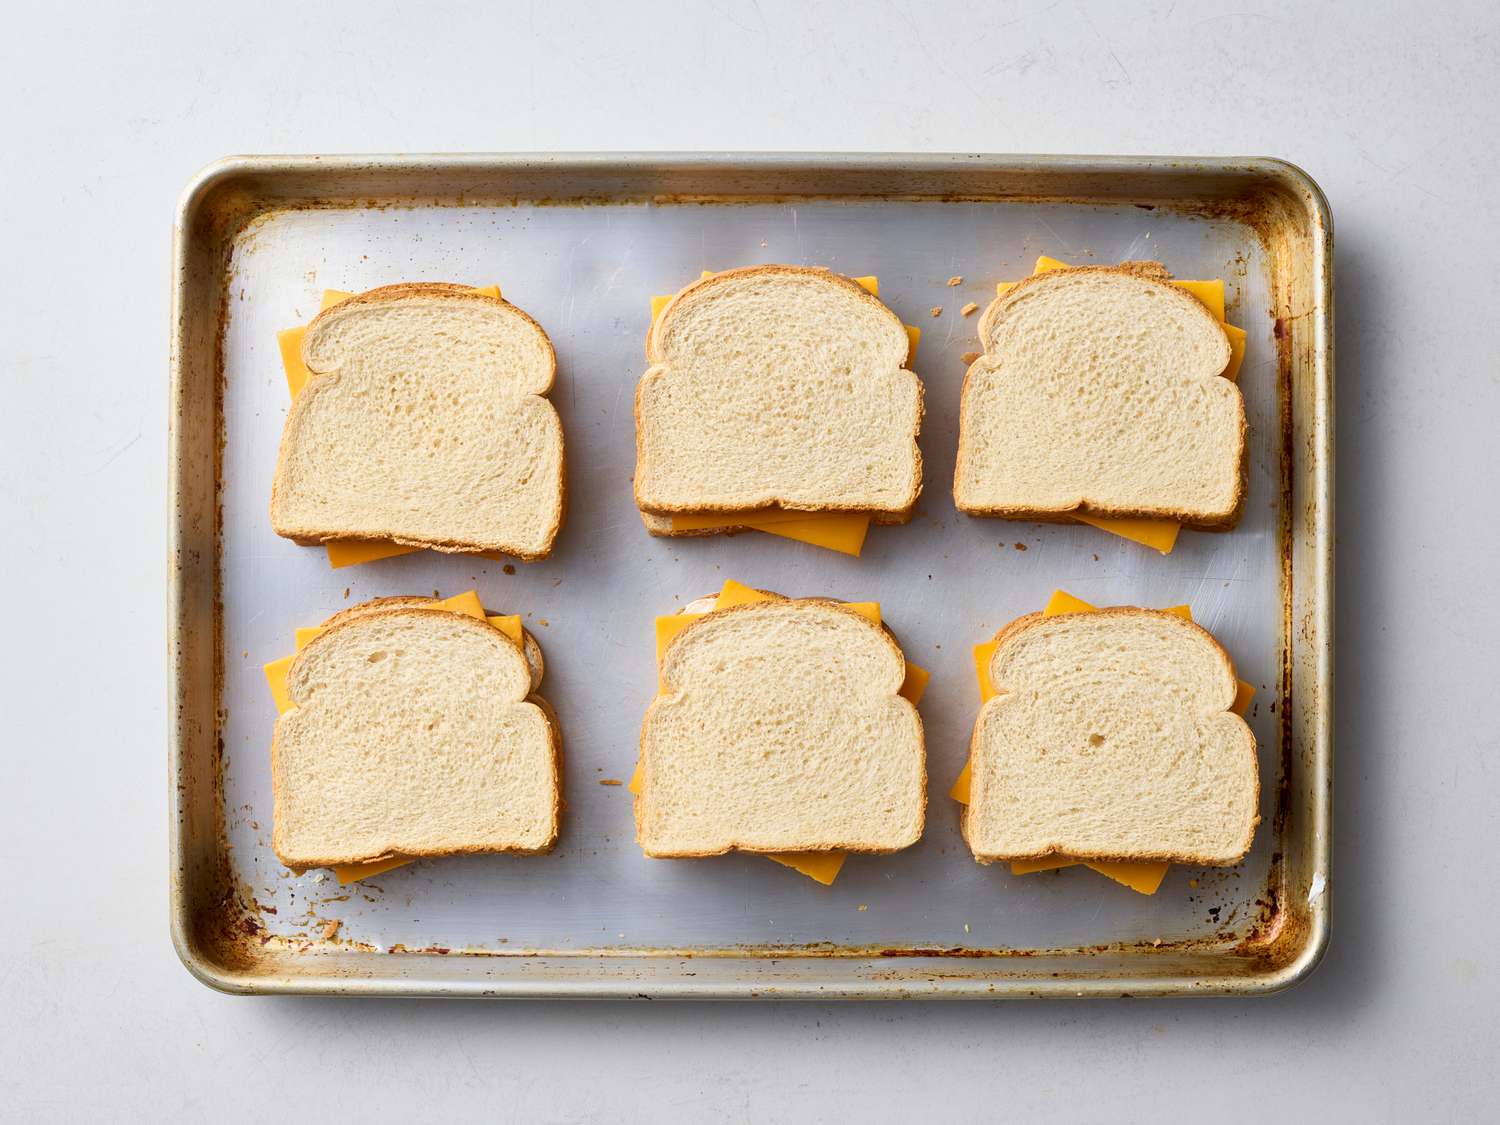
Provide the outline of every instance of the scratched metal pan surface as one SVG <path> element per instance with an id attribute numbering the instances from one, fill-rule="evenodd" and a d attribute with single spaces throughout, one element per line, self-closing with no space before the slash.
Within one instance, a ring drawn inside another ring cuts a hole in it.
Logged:
<path id="1" fill-rule="evenodd" d="M 236 157 L 206 170 L 186 191 L 177 218 L 172 407 L 172 931 L 184 963 L 206 982 L 228 991 L 477 996 L 938 997 L 1266 993 L 1298 981 L 1316 964 L 1328 937 L 1331 668 L 1331 222 L 1317 187 L 1277 160 L 949 156 L 650 156 Z M 270 482 L 287 402 L 275 332 L 310 320 L 324 288 L 360 290 L 404 279 L 494 284 L 547 328 L 559 355 L 554 401 L 567 431 L 570 511 L 551 559 L 527 565 L 424 553 L 333 572 L 321 552 L 276 538 L 266 517 Z M 971 860 L 946 791 L 962 766 L 979 701 L 970 650 L 1008 620 L 1039 608 L 1058 586 L 1097 604 L 1190 605 L 1258 690 L 1249 718 L 1260 746 L 1263 818 L 1248 858 L 1229 871 L 1173 867 L 1158 895 L 1146 898 L 1082 868 L 1022 877 Z M 926 383 L 925 488 L 911 525 L 873 529 L 859 560 L 762 534 L 675 541 L 649 538 L 632 503 L 633 403 L 652 297 L 712 270 L 763 262 L 803 263 L 879 278 L 882 300 L 923 333 L 914 367 Z M 933 673 L 922 707 L 929 751 L 929 814 L 922 842 L 897 856 L 853 856 L 830 888 L 755 856 L 650 862 L 637 849 L 628 790 L 642 715 L 654 692 L 653 620 L 732 578 L 789 594 L 878 601 L 909 657 Z M 418 862 L 344 889 L 327 873 L 291 874 L 272 854 L 269 744 L 275 715 L 260 666 L 291 650 L 294 630 L 369 597 L 475 589 L 493 611 L 521 614 L 546 651 L 545 695 L 564 729 L 566 813 L 559 847 L 548 857 L 463 857 Z M 1241 382 L 1250 415 L 1249 502 L 1232 534 L 1184 533 L 1169 558 L 1088 527 L 967 519 L 951 503 L 959 392 L 978 317 L 999 280 L 1022 277 L 1041 253 L 1080 263 L 1157 258 L 1180 277 L 1226 279 L 1229 320 L 1250 333 Z"/>

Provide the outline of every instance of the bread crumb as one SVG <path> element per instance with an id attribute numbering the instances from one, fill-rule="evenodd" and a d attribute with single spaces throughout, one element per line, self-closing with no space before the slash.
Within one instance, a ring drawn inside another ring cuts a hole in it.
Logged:
<path id="1" fill-rule="evenodd" d="M 539 625 L 543 627 L 549 627 L 549 620 L 541 617 L 538 621 Z"/>
<path id="2" fill-rule="evenodd" d="M 1015 542 L 1013 545 L 1015 550 L 1024 552 L 1028 549 L 1026 544 L 1021 542 Z"/>
<path id="3" fill-rule="evenodd" d="M 608 786 L 617 787 L 622 785 L 623 783 L 620 779 L 614 778 L 604 778 L 598 779 L 598 783 L 603 786 Z"/>
<path id="4" fill-rule="evenodd" d="M 330 920 L 324 926 L 322 930 L 322 939 L 326 941 L 333 941 L 340 929 L 342 923 L 338 920 Z"/>
<path id="5" fill-rule="evenodd" d="M 931 308 L 930 313 L 935 318 L 941 316 L 943 310 L 941 306 L 936 306 Z"/>
<path id="6" fill-rule="evenodd" d="M 502 566 L 502 572 L 508 575 L 514 575 L 516 572 L 515 565 L 507 563 Z"/>
<path id="7" fill-rule="evenodd" d="M 856 908 L 860 912 L 865 912 L 869 909 L 867 904 L 861 904 Z"/>
<path id="8" fill-rule="evenodd" d="M 962 316 L 967 317 L 971 315 L 976 311 L 978 307 L 977 303 L 971 302 L 966 304 L 961 308 L 960 312 Z"/>
<path id="9" fill-rule="evenodd" d="M 1198 879 L 1189 879 L 1189 888 L 1197 888 L 1199 884 Z"/>
<path id="10" fill-rule="evenodd" d="M 350 588 L 346 587 L 343 592 L 343 598 L 346 600 L 350 597 Z"/>
<path id="11" fill-rule="evenodd" d="M 966 364 L 972 364 L 980 358 L 981 353 L 977 352 L 967 352 L 962 354 L 961 359 Z"/>
<path id="12" fill-rule="evenodd" d="M 950 287 L 955 287 L 962 284 L 963 280 L 962 276 L 956 276 L 958 275 L 948 278 L 947 285 Z"/>
<path id="13" fill-rule="evenodd" d="M 971 932 L 970 924 L 964 922 L 964 931 L 966 934 Z"/>

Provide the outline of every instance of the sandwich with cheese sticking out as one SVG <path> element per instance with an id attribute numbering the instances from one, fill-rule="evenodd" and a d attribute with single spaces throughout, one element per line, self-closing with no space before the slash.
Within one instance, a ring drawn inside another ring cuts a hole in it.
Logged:
<path id="1" fill-rule="evenodd" d="M 909 368 L 918 335 L 879 300 L 876 278 L 849 279 L 826 269 L 765 265 L 705 274 L 673 296 L 653 302 L 653 322 L 647 341 L 648 370 L 638 385 L 635 497 L 648 530 L 655 535 L 703 535 L 755 529 L 858 555 L 869 523 L 906 523 L 921 489 L 922 467 L 917 441 L 922 413 L 922 383 Z"/>
<path id="2" fill-rule="evenodd" d="M 1233 527 L 1242 509 L 1247 425 L 1243 397 L 1235 384 L 1246 334 L 1223 321 L 1223 282 L 1176 282 L 1158 262 L 1135 262 L 1074 268 L 1044 256 L 1032 277 L 999 286 L 999 294 L 982 315 L 978 329 L 985 350 L 969 369 L 961 396 L 959 449 L 954 485 L 955 505 L 969 515 L 1034 520 L 1087 522 L 1168 553 L 1180 526 L 1212 530 Z"/>
<path id="3" fill-rule="evenodd" d="M 337 613 L 318 627 L 298 630 L 297 653 L 265 665 L 267 679 L 279 711 L 272 743 L 272 785 L 275 803 L 273 848 L 290 868 L 333 867 L 342 883 L 364 878 L 420 857 L 473 853 L 540 853 L 550 850 L 557 837 L 561 799 L 560 740 L 555 714 L 536 693 L 544 671 L 541 649 L 516 617 L 487 615 L 473 591 L 444 600 L 420 597 L 380 598 Z"/>
<path id="4" fill-rule="evenodd" d="M 329 543 L 331 563 L 341 565 L 422 549 L 539 559 L 549 554 L 565 513 L 564 438 L 558 414 L 546 397 L 556 373 L 553 345 L 535 320 L 499 296 L 498 288 L 479 290 L 451 284 L 405 283 L 358 294 L 326 293 L 323 309 L 308 327 L 281 333 L 281 350 L 294 401 L 285 422 L 272 490 L 270 513 L 275 533 L 302 543 Z"/>
<path id="5" fill-rule="evenodd" d="M 825 884 L 833 881 L 847 852 L 889 853 L 908 847 L 921 836 L 925 815 L 925 744 L 916 705 L 928 674 L 905 660 L 873 603 L 841 603 L 825 599 L 790 599 L 729 581 L 720 594 L 691 603 L 677 614 L 657 619 L 659 691 L 643 722 L 636 776 L 632 779 L 638 840 L 646 855 L 655 858 L 705 857 L 735 851 L 761 854 Z"/>
<path id="6" fill-rule="evenodd" d="M 1242 717 L 1254 690 L 1238 680 L 1226 651 L 1207 631 L 1193 623 L 1186 606 L 1162 611 L 1125 606 L 1097 609 L 1058 590 L 1045 611 L 1018 618 L 974 651 L 984 701 L 973 732 L 970 761 L 950 794 L 965 804 L 963 834 L 979 862 L 1010 861 L 1017 875 L 1081 862 L 1147 895 L 1157 889 L 1169 863 L 1230 867 L 1245 856 L 1258 822 L 1259 777 L 1254 736 Z"/>

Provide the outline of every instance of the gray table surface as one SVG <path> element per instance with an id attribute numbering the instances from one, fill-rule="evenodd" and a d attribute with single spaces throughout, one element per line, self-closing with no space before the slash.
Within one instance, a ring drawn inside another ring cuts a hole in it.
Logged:
<path id="1" fill-rule="evenodd" d="M 1099 2 L 830 6 L 726 0 L 709 5 L 316 5 L 304 0 L 209 14 L 209 5 L 25 7 L 0 36 L 0 207 L 6 395 L 0 414 L 0 579 L 13 596 L 0 663 L 7 736 L 0 740 L 0 891 L 7 931 L 0 967 L 0 1117 L 19 1120 L 312 1119 L 765 1120 L 1036 1119 L 1461 1119 L 1495 1112 L 1497 886 L 1486 861 L 1496 842 L 1493 696 L 1497 647 L 1495 436 L 1500 397 L 1495 341 L 1500 237 L 1492 200 L 1500 169 L 1500 15 L 1491 3 L 1342 4 Z M 229 152 L 498 150 L 753 149 L 1269 154 L 1302 164 L 1327 190 L 1337 222 L 1339 624 L 1334 938 L 1326 962 L 1307 983 L 1277 999 L 1079 1004 L 852 1005 L 484 1004 L 231 999 L 208 991 L 180 968 L 167 941 L 165 855 L 164 519 L 168 260 L 171 207 L 196 167 Z"/>

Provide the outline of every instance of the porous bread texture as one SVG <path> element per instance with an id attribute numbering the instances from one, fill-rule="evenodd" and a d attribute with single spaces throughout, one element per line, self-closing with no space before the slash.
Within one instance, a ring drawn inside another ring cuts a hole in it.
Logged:
<path id="1" fill-rule="evenodd" d="M 922 725 L 915 707 L 898 694 L 906 673 L 900 648 L 884 629 L 842 605 L 821 599 L 777 600 L 718 609 L 685 627 L 668 646 L 660 669 L 662 688 L 648 710 L 641 734 L 642 787 L 635 804 L 638 843 L 649 857 L 704 857 L 734 850 L 756 853 L 828 850 L 891 852 L 913 845 L 923 832 L 926 776 Z"/>
<path id="2" fill-rule="evenodd" d="M 1234 525 L 1243 500 L 1246 421 L 1242 394 L 1234 383 L 1221 377 L 1230 359 L 1230 344 L 1221 324 L 1194 296 L 1168 282 L 1166 271 L 1154 263 L 1125 263 L 1118 267 L 1082 267 L 1046 272 L 1026 279 L 988 305 L 978 328 L 985 353 L 968 369 L 961 396 L 960 439 L 954 486 L 956 507 L 970 514 L 1032 519 L 1082 512 L 1102 517 L 1171 519 L 1206 530 Z"/>
<path id="3" fill-rule="evenodd" d="M 1201 627 L 1166 612 L 1119 606 L 1090 613 L 1021 617 L 1000 631 L 988 671 L 997 693 L 980 710 L 971 742 L 971 791 L 961 830 L 980 863 L 1061 855 L 1088 860 L 1163 861 L 1215 866 L 1236 864 L 1249 848 L 1258 819 L 1259 780 L 1254 737 L 1244 720 L 1230 711 L 1238 690 L 1234 669 L 1222 646 Z"/>
<path id="4" fill-rule="evenodd" d="M 764 510 L 910 512 L 921 487 L 921 458 L 916 442 L 922 411 L 922 384 L 906 366 L 910 344 L 899 318 L 858 284 L 828 270 L 771 265 L 726 271 L 693 283 L 674 296 L 654 323 L 646 344 L 649 368 L 636 389 L 637 463 L 634 486 L 638 507 L 651 514 Z"/>
<path id="5" fill-rule="evenodd" d="M 353 606 L 334 614 L 322 623 L 322 628 L 327 629 L 345 621 L 380 610 L 400 608 L 431 608 L 437 606 L 439 599 L 423 596 L 407 596 L 403 595 L 378 598 Z M 538 692 L 545 673 L 545 660 L 539 644 L 531 633 L 522 627 L 523 650 L 531 675 L 531 692 Z"/>
<path id="6" fill-rule="evenodd" d="M 547 556 L 560 526 L 565 506 L 564 445 L 560 419 L 545 395 L 554 382 L 555 356 L 549 338 L 532 318 L 508 302 L 455 285 L 409 283 L 372 290 L 319 313 L 303 337 L 303 359 L 313 376 L 291 406 L 283 432 L 271 499 L 271 521 L 277 534 L 305 543 L 339 539 L 375 539 L 451 552 L 497 551 L 530 560 Z"/>
<path id="7" fill-rule="evenodd" d="M 278 718 L 272 743 L 272 781 L 275 806 L 273 847 L 281 861 L 294 869 L 364 862 L 396 856 L 415 857 L 480 852 L 538 853 L 550 850 L 557 836 L 560 800 L 557 733 L 544 708 L 527 699 L 535 675 L 521 647 L 484 621 L 430 606 L 388 604 L 355 608 L 330 620 L 330 628 L 303 647 L 287 673 L 293 707 Z"/>

